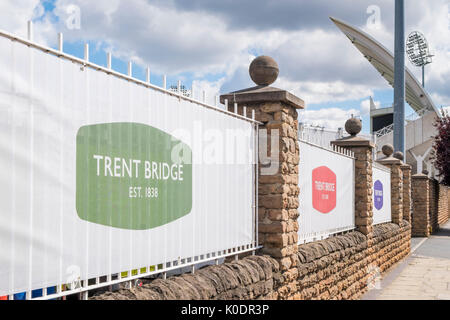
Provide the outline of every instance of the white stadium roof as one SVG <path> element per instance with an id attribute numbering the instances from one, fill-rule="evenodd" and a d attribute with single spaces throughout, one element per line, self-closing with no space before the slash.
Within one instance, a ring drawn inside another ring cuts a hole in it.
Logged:
<path id="1" fill-rule="evenodd" d="M 338 19 L 330 17 L 330 18 L 336 25 L 350 40 L 353 44 L 390 84 L 392 87 L 394 82 L 394 55 L 381 44 L 365 32 Z M 406 68 L 405 82 L 406 94 L 406 100 L 415 112 L 425 109 L 436 112 L 439 116 L 440 113 L 434 104 L 431 98 L 408 68 Z"/>

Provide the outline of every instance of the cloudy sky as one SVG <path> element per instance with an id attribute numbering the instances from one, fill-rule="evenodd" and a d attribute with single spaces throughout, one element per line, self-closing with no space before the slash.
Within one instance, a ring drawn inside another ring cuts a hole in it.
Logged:
<path id="1" fill-rule="evenodd" d="M 35 41 L 55 48 L 58 31 L 65 34 L 65 52 L 82 57 L 83 43 L 90 43 L 92 61 L 101 65 L 106 65 L 106 52 L 110 51 L 114 54 L 113 68 L 125 73 L 127 61 L 134 61 L 134 77 L 144 78 L 144 67 L 151 66 L 153 84 L 161 85 L 162 74 L 168 74 L 169 85 L 181 80 L 187 86 L 193 86 L 198 93 L 204 90 L 212 103 L 214 95 L 253 86 L 248 74 L 248 65 L 255 56 L 263 54 L 275 57 L 280 67 L 280 76 L 274 86 L 291 91 L 306 101 L 308 109 L 301 114 L 301 121 L 330 128 L 341 127 L 350 114 L 360 115 L 364 121 L 364 131 L 368 132 L 369 97 L 372 96 L 378 105 L 385 106 L 392 104 L 393 90 L 328 18 L 333 16 L 363 29 L 393 51 L 394 0 L 313 0 L 67 0 L 1 0 L 0 5 L 0 29 L 23 36 L 26 34 L 26 21 L 32 19 L 35 24 Z M 450 105 L 450 23 L 449 0 L 407 0 L 406 5 L 406 34 L 417 29 L 425 34 L 435 55 L 433 64 L 427 67 L 427 87 L 437 106 Z M 408 63 L 408 67 L 421 79 L 421 71 Z"/>

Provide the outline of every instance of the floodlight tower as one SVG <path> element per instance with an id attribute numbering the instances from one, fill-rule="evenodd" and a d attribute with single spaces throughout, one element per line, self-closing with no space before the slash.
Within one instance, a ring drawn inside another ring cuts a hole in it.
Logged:
<path id="1" fill-rule="evenodd" d="M 429 47 L 426 39 L 423 34 L 417 31 L 414 31 L 408 36 L 406 46 L 406 50 L 409 59 L 412 64 L 418 67 L 422 67 L 422 85 L 425 89 L 425 65 L 432 63 L 432 59 L 433 55 L 431 55 L 429 51 Z"/>
<path id="2" fill-rule="evenodd" d="M 395 0 L 395 46 L 394 69 L 394 145 L 395 151 L 399 151 L 405 154 L 405 21 L 404 0 Z"/>

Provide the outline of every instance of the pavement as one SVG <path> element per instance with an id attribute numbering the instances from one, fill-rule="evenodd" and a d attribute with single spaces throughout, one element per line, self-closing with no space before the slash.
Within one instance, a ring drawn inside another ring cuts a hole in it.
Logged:
<path id="1" fill-rule="evenodd" d="M 372 284 L 370 289 L 362 298 L 362 300 L 450 300 L 450 221 L 435 234 L 428 238 L 413 238 L 411 242 L 411 255 L 380 279 Z"/>

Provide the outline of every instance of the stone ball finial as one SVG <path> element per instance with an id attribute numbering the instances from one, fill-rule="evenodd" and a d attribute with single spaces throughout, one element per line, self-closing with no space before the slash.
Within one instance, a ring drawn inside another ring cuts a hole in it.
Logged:
<path id="1" fill-rule="evenodd" d="M 402 161 L 404 160 L 404 156 L 402 152 L 398 151 L 394 153 L 393 157 L 397 159 Z"/>
<path id="2" fill-rule="evenodd" d="M 362 123 L 360 119 L 352 117 L 348 120 L 347 121 L 345 125 L 345 129 L 349 135 L 350 134 L 351 136 L 355 136 L 361 132 L 362 128 Z"/>
<path id="3" fill-rule="evenodd" d="M 382 147 L 382 151 L 383 153 L 386 157 L 390 157 L 394 152 L 394 148 L 391 144 L 387 144 Z"/>
<path id="4" fill-rule="evenodd" d="M 278 77 L 279 73 L 279 68 L 277 62 L 272 58 L 268 56 L 260 56 L 255 58 L 250 65 L 249 69 L 250 77 L 257 85 L 262 86 L 267 86 L 275 82 Z"/>

